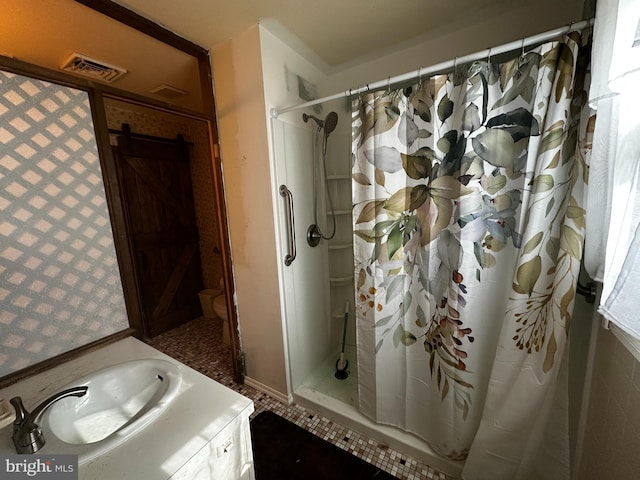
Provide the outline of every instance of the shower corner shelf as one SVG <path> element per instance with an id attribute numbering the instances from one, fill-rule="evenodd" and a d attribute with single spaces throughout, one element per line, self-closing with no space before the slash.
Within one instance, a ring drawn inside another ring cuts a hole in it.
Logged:
<path id="1" fill-rule="evenodd" d="M 332 314 L 332 318 L 337 319 L 344 319 L 345 314 L 344 310 L 340 310 L 338 311 L 334 311 Z"/>
<path id="2" fill-rule="evenodd" d="M 331 174 L 326 177 L 328 181 L 329 180 L 331 181 L 338 180 L 351 180 L 351 175 L 349 174 Z"/>
<path id="3" fill-rule="evenodd" d="M 334 250 L 351 249 L 353 245 L 351 242 L 347 242 L 349 243 L 341 243 L 329 244 L 328 247 L 329 250 Z"/>
<path id="4" fill-rule="evenodd" d="M 350 209 L 339 209 L 334 211 L 335 215 L 350 215 L 352 214 L 352 210 Z M 330 210 L 326 212 L 327 215 L 331 215 L 332 212 Z"/>
<path id="5" fill-rule="evenodd" d="M 330 285 L 336 287 L 349 285 L 353 283 L 353 277 L 354 276 L 350 275 L 349 276 L 337 277 L 330 277 L 329 279 L 330 281 Z"/>

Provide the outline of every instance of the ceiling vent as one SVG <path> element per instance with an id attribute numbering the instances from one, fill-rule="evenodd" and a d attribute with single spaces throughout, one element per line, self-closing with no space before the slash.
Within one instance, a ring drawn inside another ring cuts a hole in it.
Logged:
<path id="1" fill-rule="evenodd" d="M 103 81 L 110 83 L 116 80 L 126 73 L 127 70 L 116 66 L 105 63 L 77 53 L 72 53 L 60 67 L 63 70 L 90 78 Z"/>
<path id="2" fill-rule="evenodd" d="M 188 91 L 166 84 L 162 84 L 150 90 L 150 94 L 151 93 L 170 99 L 172 99 L 184 96 L 188 94 Z"/>

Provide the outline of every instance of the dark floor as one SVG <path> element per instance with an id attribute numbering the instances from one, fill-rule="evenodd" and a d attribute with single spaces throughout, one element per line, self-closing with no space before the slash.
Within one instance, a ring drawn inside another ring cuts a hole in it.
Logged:
<path id="1" fill-rule="evenodd" d="M 236 384 L 233 380 L 229 347 L 222 342 L 222 324 L 220 320 L 201 317 L 177 328 L 162 334 L 149 341 L 150 345 L 218 382 L 253 400 L 255 411 L 252 417 L 265 410 L 270 410 L 326 440 L 401 479 L 412 480 L 434 479 L 443 480 L 450 480 L 451 477 L 377 442 L 338 424 L 310 410 L 297 405 L 287 405 L 272 397 L 249 386 Z"/>

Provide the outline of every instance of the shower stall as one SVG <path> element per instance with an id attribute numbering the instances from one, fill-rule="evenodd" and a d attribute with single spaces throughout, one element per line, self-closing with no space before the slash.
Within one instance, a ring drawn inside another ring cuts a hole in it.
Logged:
<path id="1" fill-rule="evenodd" d="M 350 114 L 343 109 L 333 108 L 330 115 L 295 112 L 281 116 L 272 121 L 279 184 L 286 186 L 293 199 L 292 225 L 284 220 L 285 230 L 294 229 L 282 237 L 284 251 L 295 238 L 296 258 L 285 271 L 286 317 L 300 319 L 287 324 L 290 371 L 290 390 L 295 392 L 304 387 L 323 392 L 350 404 L 356 404 L 357 374 L 355 351 L 355 325 L 353 321 L 353 262 L 351 216 L 350 131 Z M 336 360 L 340 355 L 346 317 L 345 355 L 349 362 L 348 377 L 342 380 L 335 379 Z M 283 198 L 283 210 L 288 209 L 287 200 Z"/>
<path id="2" fill-rule="evenodd" d="M 291 197 L 282 196 L 279 217 L 280 247 L 282 254 L 283 290 L 289 389 L 291 399 L 351 428 L 452 475 L 458 475 L 462 465 L 436 455 L 426 442 L 415 436 L 393 427 L 377 424 L 360 412 L 358 397 L 358 362 L 356 346 L 356 336 L 352 209 L 351 106 L 349 102 L 336 100 L 325 104 L 316 110 L 288 112 L 271 119 L 276 175 L 279 188 L 285 187 Z M 335 218 L 335 233 L 330 239 L 322 238 L 315 247 L 309 240 L 317 222 L 322 233 L 331 234 L 333 218 Z M 337 378 L 337 364 L 340 357 L 344 338 L 344 358 L 348 363 L 346 378 Z M 323 124 L 336 121 L 331 115 L 335 111 L 339 120 L 327 136 Z M 295 244 L 295 259 L 286 266 L 284 260 L 291 252 L 291 244 Z M 314 198 L 314 188 L 317 193 L 317 213 Z M 326 156 L 322 155 L 326 145 Z"/>
<path id="3" fill-rule="evenodd" d="M 453 476 L 459 476 L 464 464 L 438 456 L 424 440 L 397 428 L 376 423 L 360 412 L 358 394 L 358 370 L 365 367 L 357 358 L 353 245 L 352 194 L 351 105 L 343 100 L 335 100 L 313 110 L 288 112 L 271 119 L 272 140 L 277 186 L 290 193 L 282 197 L 278 217 L 278 227 L 282 266 L 281 286 L 284 298 L 282 304 L 285 332 L 288 386 L 291 400 L 315 410 L 329 418 Z M 578 296 L 570 340 L 568 401 L 572 456 L 579 447 L 584 406 L 582 401 L 585 382 L 590 376 L 586 361 L 594 307 Z M 336 375 L 337 360 L 341 358 L 343 337 L 345 341 L 344 358 L 349 363 L 343 379 Z M 290 258 L 293 244 L 295 259 L 286 264 L 285 257 Z M 322 128 L 331 121 L 329 134 Z M 329 112 L 336 112 L 338 121 L 329 116 Z M 335 235 L 331 226 L 335 217 Z M 314 234 L 319 224 L 320 235 Z"/>

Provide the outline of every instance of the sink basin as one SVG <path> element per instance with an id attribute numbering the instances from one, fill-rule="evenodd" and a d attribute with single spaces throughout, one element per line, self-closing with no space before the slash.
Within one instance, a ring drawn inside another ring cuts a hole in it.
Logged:
<path id="1" fill-rule="evenodd" d="M 181 382 L 181 374 L 176 364 L 160 359 L 142 359 L 123 363 L 102 369 L 75 381 L 62 389 L 74 386 L 87 386 L 89 391 L 82 397 L 66 397 L 53 404 L 42 416 L 41 425 L 46 439 L 45 450 L 55 454 L 70 453 L 79 454 L 79 463 L 84 463 L 119 445 L 157 418 L 176 396 Z"/>

